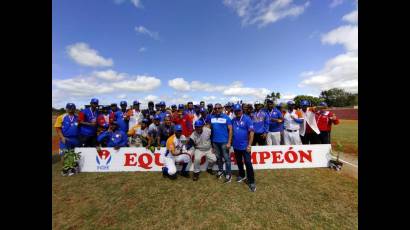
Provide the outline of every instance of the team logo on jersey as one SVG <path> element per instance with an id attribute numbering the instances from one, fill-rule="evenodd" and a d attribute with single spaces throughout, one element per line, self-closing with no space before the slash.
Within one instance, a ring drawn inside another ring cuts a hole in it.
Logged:
<path id="1" fill-rule="evenodd" d="M 111 161 L 112 157 L 109 151 L 105 150 L 100 150 L 98 151 L 97 152 L 96 159 L 97 165 L 97 169 L 100 170 L 107 170 L 109 169 L 109 165 Z"/>

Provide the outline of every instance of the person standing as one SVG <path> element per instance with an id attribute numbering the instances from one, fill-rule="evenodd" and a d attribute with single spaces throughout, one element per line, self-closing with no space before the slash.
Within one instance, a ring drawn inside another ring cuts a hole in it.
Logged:
<path id="1" fill-rule="evenodd" d="M 253 141 L 254 134 L 254 130 L 253 123 L 250 117 L 242 112 L 241 105 L 235 104 L 233 108 L 236 117 L 232 120 L 233 128 L 233 145 L 235 156 L 239 171 L 239 175 L 236 180 L 239 184 L 240 183 L 247 179 L 250 191 L 255 192 L 256 190 L 256 185 L 255 183 L 253 166 L 251 160 L 251 145 Z M 245 162 L 246 170 L 246 178 L 243 164 L 243 160 Z"/>
<path id="2" fill-rule="evenodd" d="M 316 119 L 318 127 L 320 131 L 319 137 L 320 141 L 320 144 L 331 144 L 331 129 L 333 124 L 337 126 L 340 122 L 339 120 L 333 112 L 329 111 L 327 111 L 328 106 L 325 102 L 321 102 L 318 107 L 319 111 L 317 111 L 316 115 Z"/>
<path id="3" fill-rule="evenodd" d="M 66 108 L 66 113 L 57 117 L 54 127 L 56 128 L 56 131 L 59 138 L 59 142 L 60 154 L 62 157 L 64 154 L 64 150 L 68 150 L 73 149 L 80 146 L 79 135 L 78 117 L 75 113 L 76 107 L 74 103 L 67 103 Z"/>
<path id="4" fill-rule="evenodd" d="M 300 104 L 301 108 L 301 111 L 303 119 L 303 123 L 301 123 L 299 133 L 301 138 L 302 144 L 306 145 L 307 144 L 319 144 L 319 139 L 317 138 L 320 133 L 316 120 L 315 113 L 311 111 L 311 109 L 307 107 L 310 106 L 310 102 L 306 100 L 302 100 Z"/>
<path id="5" fill-rule="evenodd" d="M 159 121 L 163 122 L 165 117 L 170 115 L 166 110 L 166 103 L 163 101 L 162 100 L 159 104 L 160 108 L 160 110 L 159 114 L 158 114 L 161 120 Z"/>
<path id="6" fill-rule="evenodd" d="M 157 142 L 160 143 L 161 148 L 166 146 L 166 142 L 170 136 L 172 136 L 174 133 L 174 124 L 173 126 L 169 116 L 165 116 L 167 117 L 164 117 L 164 121 L 158 128 Z"/>
<path id="7" fill-rule="evenodd" d="M 269 99 L 267 101 L 267 109 L 266 113 L 268 118 L 268 122 L 269 122 L 267 137 L 266 139 L 267 145 L 280 145 L 281 143 L 281 133 L 283 130 L 283 117 L 281 111 L 280 111 L 276 108 L 274 106 L 273 100 Z"/>
<path id="8" fill-rule="evenodd" d="M 190 135 L 189 145 L 193 145 L 194 149 L 193 153 L 194 157 L 194 169 L 193 180 L 196 181 L 199 179 L 200 169 L 200 162 L 205 155 L 208 162 L 207 168 L 207 172 L 212 175 L 214 174 L 212 169 L 214 164 L 216 161 L 216 155 L 212 152 L 211 143 L 211 131 L 208 127 L 204 127 L 205 123 L 201 120 L 197 120 L 194 125 L 196 130 Z M 203 109 L 205 108 L 200 108 Z"/>
<path id="9" fill-rule="evenodd" d="M 185 137 L 189 137 L 192 133 L 193 131 L 193 127 L 192 116 L 188 113 L 186 113 L 184 114 L 182 106 L 184 105 L 180 104 L 178 112 L 178 116 L 173 118 L 172 122 L 176 125 L 176 124 L 181 125 L 183 134 Z"/>
<path id="10" fill-rule="evenodd" d="M 213 112 L 213 104 L 211 103 L 210 102 L 207 106 L 208 114 L 212 114 Z"/>
<path id="11" fill-rule="evenodd" d="M 107 106 L 103 106 L 100 113 L 99 114 L 97 118 L 97 125 L 98 123 L 97 132 L 97 136 L 103 132 L 104 131 L 108 130 L 110 122 L 109 117 L 108 111 L 109 107 Z"/>
<path id="12" fill-rule="evenodd" d="M 294 101 L 288 101 L 287 106 L 288 108 L 286 113 L 284 116 L 284 144 L 287 145 L 300 145 L 302 144 L 299 133 L 300 128 L 300 124 L 302 124 L 304 119 L 303 120 L 302 114 L 298 111 L 294 109 L 295 105 Z"/>
<path id="13" fill-rule="evenodd" d="M 97 109 L 99 101 L 95 98 L 92 98 L 90 102 L 90 107 L 83 110 L 79 113 L 79 117 L 78 117 L 80 128 L 80 140 L 81 146 L 86 147 L 95 147 L 96 143 L 97 121 L 98 114 Z"/>
<path id="14" fill-rule="evenodd" d="M 138 100 L 134 100 L 132 109 L 128 110 L 127 114 L 129 118 L 129 122 L 128 127 L 129 125 L 129 129 L 128 132 L 130 130 L 136 125 L 140 124 L 144 118 L 142 111 L 140 109 L 140 103 Z"/>
<path id="15" fill-rule="evenodd" d="M 207 123 L 211 129 L 212 145 L 217 157 L 218 170 L 217 174 L 217 178 L 222 178 L 223 175 L 225 175 L 225 183 L 231 182 L 232 175 L 231 174 L 231 160 L 229 152 L 231 147 L 232 139 L 232 122 L 230 118 L 226 114 L 222 113 L 222 105 L 219 103 L 215 103 L 214 114 L 210 115 L 207 120 Z M 225 173 L 223 170 L 223 163 L 222 158 L 226 159 L 225 160 Z"/>
<path id="16" fill-rule="evenodd" d="M 225 106 L 225 108 L 224 113 L 232 120 L 235 116 L 232 110 L 232 105 L 233 107 L 232 103 L 228 102 Z"/>
<path id="17" fill-rule="evenodd" d="M 149 101 L 148 104 L 148 108 L 142 111 L 144 116 L 144 118 L 148 119 L 149 121 L 149 125 L 153 122 L 154 116 L 156 113 L 156 111 L 154 109 L 154 103 L 153 101 Z"/>
<path id="18" fill-rule="evenodd" d="M 259 146 L 262 145 L 266 145 L 266 142 L 267 136 L 269 132 L 269 118 L 266 112 L 261 109 L 262 108 L 262 104 L 260 101 L 256 101 L 255 104 L 255 110 L 250 116 L 252 120 L 254 128 L 254 137 L 252 145 L 254 146 L 254 145 L 258 144 Z"/>
<path id="19" fill-rule="evenodd" d="M 154 121 L 148 128 L 148 147 L 154 146 L 155 148 L 156 146 L 159 151 L 161 145 L 160 144 L 158 140 L 159 140 L 159 133 L 160 119 L 159 115 L 155 115 L 154 117 Z"/>

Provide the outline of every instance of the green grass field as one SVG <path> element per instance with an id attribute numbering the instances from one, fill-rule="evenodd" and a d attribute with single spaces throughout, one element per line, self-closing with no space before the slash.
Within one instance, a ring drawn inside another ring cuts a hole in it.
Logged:
<path id="1" fill-rule="evenodd" d="M 356 120 L 341 120 L 339 125 L 336 125 L 332 127 L 331 138 L 333 148 L 334 147 L 335 147 L 337 142 L 340 141 L 340 142 L 344 147 L 344 148 L 343 152 L 357 156 L 358 152 L 358 121 Z"/>
<path id="2" fill-rule="evenodd" d="M 63 177 L 59 175 L 61 166 L 61 161 L 53 165 L 52 201 L 53 229 L 173 229 L 177 228 L 186 229 L 339 229 L 358 229 L 358 199 L 357 180 L 326 168 L 314 169 L 256 170 L 257 190 L 254 194 L 250 192 L 245 184 L 239 184 L 235 182 L 225 184 L 206 173 L 202 173 L 199 181 L 195 182 L 190 179 L 180 177 L 174 181 L 163 178 L 160 173 L 83 173 L 70 177 Z"/>

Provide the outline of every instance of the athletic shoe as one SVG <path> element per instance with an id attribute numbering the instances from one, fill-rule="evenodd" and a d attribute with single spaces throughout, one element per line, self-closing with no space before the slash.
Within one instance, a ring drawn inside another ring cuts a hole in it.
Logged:
<path id="1" fill-rule="evenodd" d="M 230 175 L 226 175 L 224 183 L 230 183 L 232 180 L 232 176 Z"/>
<path id="2" fill-rule="evenodd" d="M 238 176 L 236 179 L 236 182 L 240 183 L 246 180 L 247 179 L 246 176 L 242 178 L 243 177 Z"/>
<path id="3" fill-rule="evenodd" d="M 68 176 L 68 171 L 66 170 L 62 170 L 61 175 L 64 176 Z"/>
<path id="4" fill-rule="evenodd" d="M 254 183 L 250 184 L 249 183 L 249 188 L 251 192 L 255 192 L 256 190 L 256 184 Z"/>
<path id="5" fill-rule="evenodd" d="M 69 169 L 68 172 L 68 176 L 71 176 L 75 174 L 75 173 L 73 169 Z"/>
<path id="6" fill-rule="evenodd" d="M 199 178 L 199 173 L 194 173 L 193 176 L 193 181 L 197 181 Z"/>
<path id="7" fill-rule="evenodd" d="M 207 171 L 210 175 L 214 175 L 216 173 L 211 169 L 207 169 Z"/>
<path id="8" fill-rule="evenodd" d="M 223 178 L 222 177 L 224 173 L 222 171 L 218 171 L 216 175 L 217 179 Z"/>
<path id="9" fill-rule="evenodd" d="M 180 173 L 180 175 L 186 178 L 189 178 L 190 176 L 188 171 L 184 171 Z"/>
<path id="10" fill-rule="evenodd" d="M 178 179 L 177 178 L 177 174 L 173 174 L 175 175 L 168 175 L 168 177 L 172 180 Z"/>

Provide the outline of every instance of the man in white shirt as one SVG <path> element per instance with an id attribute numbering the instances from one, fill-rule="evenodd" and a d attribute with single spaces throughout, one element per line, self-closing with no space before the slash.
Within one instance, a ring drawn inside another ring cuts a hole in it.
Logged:
<path id="1" fill-rule="evenodd" d="M 300 125 L 300 129 L 299 132 L 301 140 L 303 145 L 310 144 L 317 144 L 319 143 L 316 137 L 320 133 L 315 117 L 315 113 L 311 111 L 311 109 L 307 107 L 310 106 L 310 102 L 306 100 L 302 100 L 300 104 L 303 121 Z"/>
<path id="2" fill-rule="evenodd" d="M 133 107 L 132 109 L 128 111 L 130 117 L 129 122 L 129 130 L 130 130 L 135 126 L 141 124 L 141 123 L 144 118 L 144 116 L 140 110 L 140 102 L 137 100 L 136 99 L 133 103 Z"/>
<path id="3" fill-rule="evenodd" d="M 300 128 L 300 124 L 303 123 L 303 118 L 300 112 L 300 111 L 295 110 L 295 105 L 294 101 L 288 101 L 287 106 L 288 107 L 286 112 L 284 116 L 284 144 L 287 145 L 300 145 L 302 144 L 299 133 Z"/>

